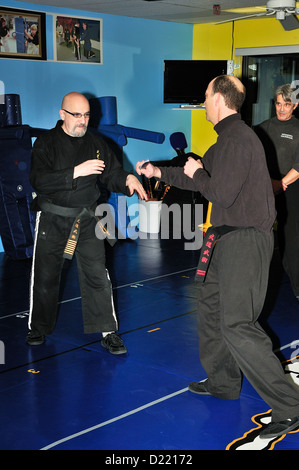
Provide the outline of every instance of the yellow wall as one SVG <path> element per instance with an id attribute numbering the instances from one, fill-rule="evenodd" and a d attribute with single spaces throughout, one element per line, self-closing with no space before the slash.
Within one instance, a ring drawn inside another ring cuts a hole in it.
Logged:
<path id="1" fill-rule="evenodd" d="M 218 25 L 203 24 L 194 26 L 193 37 L 193 60 L 228 60 L 232 59 L 232 32 L 233 26 L 231 22 Z M 216 134 L 211 124 L 206 121 L 206 115 L 205 110 L 198 110 L 194 111 L 191 111 L 192 115 L 191 120 L 191 151 L 199 155 L 203 156 L 207 149 L 215 142 Z"/>
<path id="2" fill-rule="evenodd" d="M 239 48 L 248 47 L 263 47 L 299 44 L 299 29 L 291 31 L 285 31 L 279 21 L 274 18 L 270 18 L 266 19 L 256 19 L 244 20 L 235 22 L 235 47 Z"/>
<path id="3" fill-rule="evenodd" d="M 299 44 L 299 29 L 292 31 L 285 31 L 279 21 L 274 18 L 263 19 L 257 18 L 256 19 L 244 20 L 215 25 L 209 24 L 199 24 L 194 26 L 193 37 L 193 59 L 202 60 L 212 59 L 217 60 L 229 60 L 233 59 L 239 65 L 241 65 L 241 58 L 234 58 L 234 48 L 281 46 Z M 199 155 L 203 156 L 206 151 L 215 141 L 217 137 L 212 125 L 206 121 L 206 115 L 204 110 L 193 110 L 191 118 L 191 150 Z M 241 67 L 235 71 L 235 75 L 241 76 Z"/>

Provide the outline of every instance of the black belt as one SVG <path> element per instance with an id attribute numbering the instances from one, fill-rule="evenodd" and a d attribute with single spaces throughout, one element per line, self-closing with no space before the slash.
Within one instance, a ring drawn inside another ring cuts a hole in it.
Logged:
<path id="1" fill-rule="evenodd" d="M 240 227 L 230 226 L 222 225 L 224 226 L 214 227 L 212 226 L 208 228 L 204 238 L 204 243 L 201 249 L 199 263 L 196 271 L 195 280 L 197 282 L 204 283 L 205 279 L 211 259 L 212 255 L 215 245 L 216 241 L 222 236 L 230 232 L 237 230 L 243 229 L 249 227 Z"/>
<path id="2" fill-rule="evenodd" d="M 80 224 L 82 216 L 87 215 L 96 219 L 99 227 L 103 234 L 103 238 L 106 238 L 110 245 L 112 246 L 116 243 L 116 239 L 112 236 L 108 230 L 102 223 L 100 217 L 96 216 L 94 210 L 91 208 L 71 208 L 65 207 L 50 203 L 47 201 L 38 199 L 38 203 L 41 210 L 45 212 L 49 212 L 60 216 L 69 217 L 75 218 L 70 233 L 67 243 L 65 248 L 63 257 L 68 259 L 72 259 L 79 238 L 80 230 Z"/>

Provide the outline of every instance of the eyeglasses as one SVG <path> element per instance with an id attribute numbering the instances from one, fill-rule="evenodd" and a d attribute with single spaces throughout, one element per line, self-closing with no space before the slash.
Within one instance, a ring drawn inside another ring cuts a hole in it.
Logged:
<path id="1" fill-rule="evenodd" d="M 62 110 L 76 118 L 77 119 L 84 117 L 85 118 L 89 118 L 90 116 L 90 112 L 87 112 L 83 114 L 81 113 L 73 113 L 68 111 L 64 109 Z"/>

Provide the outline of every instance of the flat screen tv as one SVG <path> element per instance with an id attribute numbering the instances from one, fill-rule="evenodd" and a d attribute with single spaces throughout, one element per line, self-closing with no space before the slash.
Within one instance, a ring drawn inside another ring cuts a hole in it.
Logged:
<path id="1" fill-rule="evenodd" d="M 211 80 L 217 76 L 229 73 L 228 64 L 232 61 L 222 60 L 164 60 L 164 103 L 195 105 L 201 105 L 205 100 L 205 93 L 207 86 Z"/>

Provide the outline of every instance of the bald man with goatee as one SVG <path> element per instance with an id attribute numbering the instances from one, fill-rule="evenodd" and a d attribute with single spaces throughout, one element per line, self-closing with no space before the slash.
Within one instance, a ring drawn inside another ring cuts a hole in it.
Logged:
<path id="1" fill-rule="evenodd" d="M 94 214 L 100 196 L 99 183 L 110 191 L 130 196 L 136 191 L 140 199 L 146 199 L 146 194 L 139 180 L 133 175 L 123 170 L 115 155 L 102 137 L 88 131 L 90 112 L 89 101 L 81 93 L 71 92 L 64 97 L 59 112 L 61 119 L 54 128 L 42 134 L 35 142 L 32 153 L 30 181 L 38 197 L 34 199 L 32 209 L 37 211 L 36 222 L 36 232 L 30 289 L 29 332 L 27 336 L 27 343 L 32 346 L 43 344 L 46 336 L 51 334 L 56 327 L 58 297 L 60 286 L 60 278 L 64 260 L 76 256 L 81 293 L 82 312 L 85 333 L 101 333 L 101 345 L 112 354 L 125 354 L 127 350 L 121 337 L 117 334 L 118 324 L 112 298 L 111 284 L 105 263 L 105 235 L 111 243 L 110 235 Z"/>
<path id="2" fill-rule="evenodd" d="M 159 168 L 150 164 L 140 171 L 141 161 L 136 164 L 137 172 L 148 177 L 155 177 L 180 188 L 201 192 L 206 199 L 212 202 L 211 225 L 204 238 L 195 279 L 198 299 L 198 326 L 200 359 L 207 376 L 203 381 L 189 383 L 189 390 L 200 396 L 211 396 L 231 400 L 239 399 L 243 373 L 272 410 L 272 422 L 260 432 L 260 438 L 269 439 L 280 436 L 299 427 L 299 391 L 287 380 L 279 360 L 273 353 L 271 341 L 257 322 L 264 303 L 267 288 L 269 268 L 273 250 L 273 237 L 272 228 L 275 218 L 274 198 L 263 147 L 257 136 L 241 119 L 239 112 L 245 98 L 245 87 L 236 77 L 224 75 L 215 78 L 207 87 L 205 98 L 206 117 L 213 125 L 218 136 L 217 141 L 206 153 L 202 161 L 189 158 L 184 168 Z"/>

